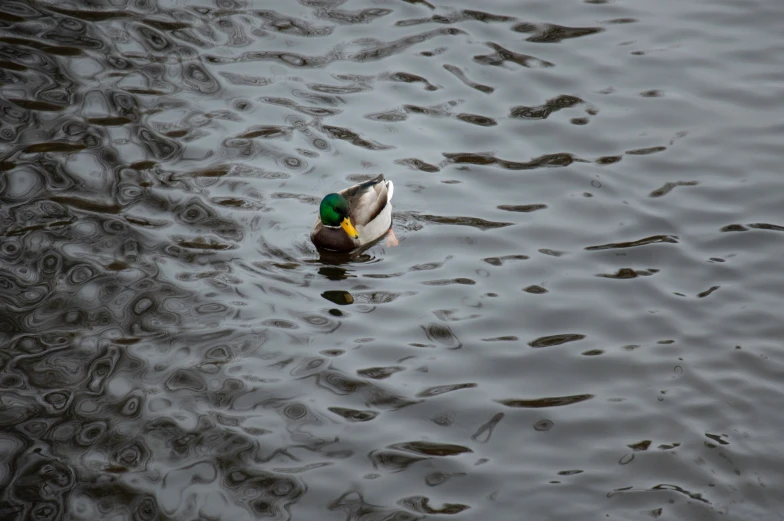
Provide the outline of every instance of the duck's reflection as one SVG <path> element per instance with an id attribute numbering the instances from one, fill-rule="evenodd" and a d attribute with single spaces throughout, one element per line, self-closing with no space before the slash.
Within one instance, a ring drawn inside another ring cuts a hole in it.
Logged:
<path id="1" fill-rule="evenodd" d="M 330 290 L 322 293 L 321 296 L 325 299 L 338 305 L 349 305 L 354 303 L 354 298 L 350 292 L 342 290 Z"/>
<path id="2" fill-rule="evenodd" d="M 374 242 L 361 249 L 346 253 L 319 249 L 318 252 L 319 258 L 307 262 L 321 264 L 318 270 L 319 274 L 330 280 L 337 281 L 344 280 L 350 277 L 354 277 L 353 270 L 349 266 L 353 264 L 378 262 L 380 260 L 375 256 L 367 252 Z"/>
<path id="3" fill-rule="evenodd" d="M 318 271 L 319 274 L 330 280 L 335 281 L 345 280 L 350 277 L 349 271 L 344 268 L 337 266 L 322 266 Z"/>

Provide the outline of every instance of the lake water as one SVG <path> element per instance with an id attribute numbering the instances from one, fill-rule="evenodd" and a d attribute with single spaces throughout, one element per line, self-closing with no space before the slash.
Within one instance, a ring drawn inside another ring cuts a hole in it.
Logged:
<path id="1" fill-rule="evenodd" d="M 398 521 L 419 519 L 506 520 L 784 519 L 782 420 L 784 195 L 784 3 L 771 0 L 660 0 L 462 1 L 2 0 L 0 9 L 0 520 L 301 520 Z M 322 195 L 382 173 L 395 184 L 393 228 L 400 245 L 379 244 L 352 256 L 320 255 L 307 238 Z"/>

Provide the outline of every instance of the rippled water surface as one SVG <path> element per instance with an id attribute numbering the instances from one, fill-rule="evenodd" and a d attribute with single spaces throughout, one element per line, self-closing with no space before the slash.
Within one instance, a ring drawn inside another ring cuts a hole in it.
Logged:
<path id="1" fill-rule="evenodd" d="M 783 519 L 781 442 L 783 249 L 784 3 L 772 0 L 662 0 L 458 1 L 4 0 L 0 3 L 0 520 L 348 520 L 765 519 Z M 320 254 L 307 238 L 322 195 L 382 173 L 395 183 L 394 224 L 398 247 L 379 243 L 350 257 Z"/>

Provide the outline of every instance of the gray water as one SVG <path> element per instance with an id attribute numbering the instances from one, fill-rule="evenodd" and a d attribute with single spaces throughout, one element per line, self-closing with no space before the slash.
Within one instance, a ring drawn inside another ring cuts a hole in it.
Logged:
<path id="1" fill-rule="evenodd" d="M 573 0 L 549 1 L 333 1 L 2 0 L 0 15 L 0 520 L 380 520 L 782 519 L 782 300 L 784 85 L 784 4 L 776 1 Z M 352 256 L 321 255 L 307 239 L 322 195 L 382 173 L 395 184 L 393 229 L 400 245 L 377 244 Z"/>

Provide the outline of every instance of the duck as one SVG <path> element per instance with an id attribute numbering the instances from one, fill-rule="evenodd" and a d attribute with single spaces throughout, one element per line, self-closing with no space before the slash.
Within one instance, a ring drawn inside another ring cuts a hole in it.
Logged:
<path id="1" fill-rule="evenodd" d="M 392 206 L 391 201 L 394 191 L 394 186 L 391 180 L 386 180 L 382 173 L 375 178 L 346 188 L 336 193 L 327 194 L 321 201 L 318 215 L 310 235 L 311 240 L 318 249 L 341 252 L 351 252 L 387 235 L 387 245 L 392 246 L 398 243 L 391 229 L 392 221 Z"/>

